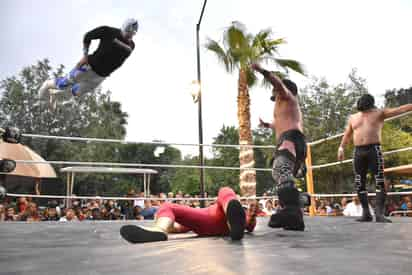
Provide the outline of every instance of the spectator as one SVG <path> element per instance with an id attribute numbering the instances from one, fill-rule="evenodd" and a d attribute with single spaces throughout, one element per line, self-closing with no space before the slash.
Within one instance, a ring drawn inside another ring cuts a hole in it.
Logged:
<path id="1" fill-rule="evenodd" d="M 56 207 L 49 207 L 45 210 L 42 221 L 59 221 L 60 218 L 59 217 L 57 212 Z"/>
<path id="2" fill-rule="evenodd" d="M 13 205 L 9 205 L 7 208 L 6 216 L 5 217 L 5 221 L 17 221 L 19 220 L 19 216 L 16 213 L 15 209 Z"/>
<path id="3" fill-rule="evenodd" d="M 332 206 L 330 201 L 329 200 L 325 200 L 325 203 L 326 215 L 334 215 L 334 210 Z"/>
<path id="4" fill-rule="evenodd" d="M 115 208 L 111 210 L 111 219 L 114 220 L 121 220 L 121 212 L 119 208 Z"/>
<path id="5" fill-rule="evenodd" d="M 17 201 L 17 209 L 19 214 L 24 213 L 27 207 L 28 203 L 28 202 L 26 198 L 27 197 L 19 197 Z"/>
<path id="6" fill-rule="evenodd" d="M 341 208 L 344 209 L 345 209 L 347 204 L 349 203 L 347 197 L 343 197 L 341 200 Z"/>
<path id="7" fill-rule="evenodd" d="M 24 212 L 21 216 L 20 220 L 23 221 L 31 222 L 36 221 L 41 221 L 40 215 L 39 215 L 38 211 L 37 206 L 35 203 L 31 202 L 26 205 L 26 208 Z"/>
<path id="8" fill-rule="evenodd" d="M 122 200 L 120 204 L 120 210 L 122 215 L 127 219 L 135 219 L 134 211 L 134 207 L 133 205 L 134 201 L 132 200 Z M 127 197 L 134 197 L 135 195 L 134 191 L 133 189 L 128 192 Z"/>
<path id="9" fill-rule="evenodd" d="M 62 217 L 61 217 L 59 221 L 63 222 L 67 222 L 76 221 L 78 220 L 73 209 L 69 208 L 70 209 L 66 209 L 66 215 Z"/>
<path id="10" fill-rule="evenodd" d="M 174 202 L 173 197 L 174 199 L 174 193 L 173 192 L 169 192 L 167 195 L 167 197 L 169 200 L 167 201 L 173 203 Z"/>
<path id="11" fill-rule="evenodd" d="M 200 208 L 200 201 L 198 200 L 193 200 L 192 205 L 192 207 L 196 208 Z"/>
<path id="12" fill-rule="evenodd" d="M 92 220 L 100 220 L 101 218 L 101 216 L 100 209 L 96 207 L 92 209 L 91 210 L 91 216 L 89 218 Z"/>
<path id="13" fill-rule="evenodd" d="M 79 207 L 75 209 L 75 214 L 80 222 L 81 221 L 82 221 L 86 219 L 87 218 L 86 214 L 87 210 L 87 207 Z M 86 212 L 85 210 L 86 208 Z"/>
<path id="14" fill-rule="evenodd" d="M 141 214 L 142 208 L 139 206 L 135 206 L 134 209 L 133 213 L 134 215 L 133 214 L 134 219 L 139 220 L 143 220 L 144 218 Z"/>
<path id="15" fill-rule="evenodd" d="M 3 221 L 5 221 L 6 214 L 6 210 L 4 205 L 2 204 L 0 204 L 0 222 Z"/>
<path id="16" fill-rule="evenodd" d="M 411 201 L 411 200 L 408 196 L 404 196 L 402 199 L 400 207 L 400 210 L 406 210 L 404 211 L 408 210 L 408 203 L 412 202 Z"/>
<path id="17" fill-rule="evenodd" d="M 265 210 L 266 207 L 266 202 L 269 200 L 265 198 L 263 198 L 259 200 L 259 203 L 262 207 L 263 205 Z M 262 197 L 266 197 L 268 196 L 266 192 L 265 191 L 262 195 Z M 272 206 L 273 208 L 273 203 Z"/>
<path id="18" fill-rule="evenodd" d="M 182 195 L 180 190 L 177 194 L 176 192 L 175 198 L 178 199 L 174 201 L 176 202 L 174 203 L 182 205 L 184 204 L 184 201 L 180 199 L 183 198 L 183 195 Z"/>
<path id="19" fill-rule="evenodd" d="M 87 207 L 83 207 L 82 210 L 83 216 L 84 214 L 84 219 L 86 220 L 90 220 L 94 219 L 92 217 L 91 209 L 90 209 Z"/>
<path id="20" fill-rule="evenodd" d="M 160 202 L 155 195 L 151 195 L 150 198 L 151 196 L 151 200 L 152 206 L 156 208 L 160 207 L 161 203 L 160 205 Z"/>
<path id="21" fill-rule="evenodd" d="M 106 207 L 102 207 L 100 210 L 100 218 L 103 220 L 110 220 L 111 218 L 110 212 L 108 211 Z"/>
<path id="22" fill-rule="evenodd" d="M 154 216 L 157 210 L 155 207 L 153 207 L 150 200 L 145 200 L 144 203 L 144 208 L 142 209 L 140 214 L 142 215 L 145 220 L 153 220 L 154 218 Z"/>
<path id="23" fill-rule="evenodd" d="M 133 206 L 136 207 L 134 206 L 138 206 L 142 208 L 144 207 L 144 199 L 135 199 L 134 202 Z M 140 192 L 139 195 L 140 198 L 144 198 L 145 196 L 144 192 Z"/>
<path id="24" fill-rule="evenodd" d="M 343 215 L 346 216 L 354 216 L 358 217 L 362 216 L 362 207 L 360 203 L 359 199 L 356 195 L 351 202 L 347 204 L 343 212 Z M 370 205 L 369 204 L 370 212 L 373 216 L 373 211 Z"/>
<path id="25" fill-rule="evenodd" d="M 164 203 L 165 201 L 166 203 L 167 195 L 165 193 L 161 193 L 160 192 L 159 197 L 161 200 L 159 201 L 160 205 Z"/>
<path id="26" fill-rule="evenodd" d="M 270 216 L 271 215 L 275 213 L 275 210 L 274 209 L 272 200 L 268 199 L 267 201 L 266 199 L 266 202 L 264 206 L 263 211 L 265 214 Z"/>

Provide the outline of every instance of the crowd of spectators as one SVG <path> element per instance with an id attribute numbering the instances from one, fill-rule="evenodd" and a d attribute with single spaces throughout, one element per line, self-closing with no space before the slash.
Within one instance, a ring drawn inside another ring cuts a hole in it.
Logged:
<path id="1" fill-rule="evenodd" d="M 179 192 L 175 194 L 171 192 L 152 195 L 148 198 L 144 199 L 144 193 L 138 193 L 131 191 L 127 194 L 128 200 L 109 200 L 103 199 L 75 200 L 71 200 L 70 206 L 65 207 L 65 201 L 61 200 L 51 199 L 46 201 L 43 199 L 39 200 L 28 197 L 23 197 L 15 198 L 7 197 L 0 202 L 0 221 L 28 221 L 32 222 L 41 221 L 60 221 L 64 222 L 90 220 L 150 220 L 155 218 L 156 212 L 163 202 L 171 202 L 186 205 L 190 207 L 199 208 L 201 205 L 198 195 L 193 196 Z M 362 216 L 362 209 L 358 198 L 356 197 L 330 198 L 322 198 L 316 200 L 316 214 L 322 216 Z M 412 196 L 403 196 L 401 197 L 389 197 L 387 201 L 386 214 L 397 213 L 395 216 L 412 216 Z M 258 200 L 259 209 L 258 216 L 270 216 L 275 212 L 278 207 L 276 200 L 268 198 Z M 251 202 L 257 202 L 253 199 L 244 199 L 240 201 L 246 209 Z M 204 201 L 206 207 L 216 202 L 212 199 Z M 373 197 L 370 201 L 371 214 L 373 213 L 374 205 Z M 193 198 L 190 200 L 179 200 L 183 198 Z M 304 211 L 308 212 L 307 207 Z"/>
<path id="2" fill-rule="evenodd" d="M 322 198 L 316 200 L 316 214 L 320 216 L 362 216 L 362 208 L 359 200 L 357 196 L 353 197 L 333 198 Z M 412 217 L 412 196 L 406 196 L 389 196 L 386 202 L 386 208 L 385 215 L 390 216 L 407 216 Z M 372 214 L 374 214 L 375 202 L 374 198 L 372 196 L 369 200 L 369 207 Z"/>
<path id="3" fill-rule="evenodd" d="M 65 201 L 53 199 L 47 200 L 28 197 L 21 197 L 17 198 L 7 197 L 0 201 L 0 221 L 26 221 L 30 222 L 45 221 L 63 221 L 61 222 L 92 220 L 152 220 L 161 204 L 165 202 L 171 202 L 197 208 L 201 206 L 200 200 L 198 195 L 193 196 L 179 192 L 175 194 L 171 192 L 167 193 L 161 193 L 157 195 L 151 195 L 150 198 L 144 198 L 144 192 L 137 193 L 132 190 L 126 196 L 131 199 L 123 200 L 91 199 L 87 200 L 81 199 L 74 199 L 70 201 L 70 205 L 65 208 Z M 215 203 L 215 199 L 205 200 L 205 207 Z M 250 202 L 245 200 L 242 202 L 246 208 Z M 189 200 L 180 200 L 183 198 L 193 198 Z"/>

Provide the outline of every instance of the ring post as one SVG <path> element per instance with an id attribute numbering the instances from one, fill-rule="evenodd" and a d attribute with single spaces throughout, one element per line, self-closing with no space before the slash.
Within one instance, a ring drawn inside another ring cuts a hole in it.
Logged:
<path id="1" fill-rule="evenodd" d="M 311 150 L 311 145 L 308 144 L 307 147 L 307 155 L 306 162 L 307 172 L 306 176 L 307 188 L 308 193 L 312 196 L 310 197 L 311 201 L 311 204 L 309 208 L 309 215 L 312 217 L 316 215 L 315 208 L 315 198 L 313 197 L 314 191 L 313 176 L 312 169 Z"/>

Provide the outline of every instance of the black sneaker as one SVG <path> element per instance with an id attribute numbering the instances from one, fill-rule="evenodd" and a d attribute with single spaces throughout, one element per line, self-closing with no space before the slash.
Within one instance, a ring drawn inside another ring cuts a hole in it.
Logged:
<path id="1" fill-rule="evenodd" d="M 141 243 L 150 242 L 165 241 L 169 238 L 167 238 L 167 234 L 159 231 L 152 231 L 148 229 L 145 229 L 141 227 L 133 225 L 126 225 L 121 227 L 120 232 L 121 236 L 126 240 L 131 243 Z"/>
<path id="2" fill-rule="evenodd" d="M 227 209 L 226 218 L 229 225 L 230 232 L 230 236 L 232 240 L 239 240 L 243 238 L 246 225 L 246 216 L 245 211 L 242 206 L 238 200 L 231 200 L 228 204 Z"/>

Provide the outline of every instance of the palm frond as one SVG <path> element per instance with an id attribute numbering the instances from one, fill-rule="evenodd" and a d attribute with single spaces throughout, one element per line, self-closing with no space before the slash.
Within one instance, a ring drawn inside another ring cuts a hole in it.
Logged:
<path id="1" fill-rule="evenodd" d="M 238 22 L 232 22 L 232 25 L 228 27 L 224 34 L 224 44 L 226 48 L 231 49 L 231 51 L 235 56 L 239 56 L 239 51 L 241 51 L 245 48 L 249 47 L 248 39 L 246 31 L 246 29 L 242 23 Z"/>
<path id="2" fill-rule="evenodd" d="M 251 87 L 255 85 L 257 81 L 257 77 L 254 71 L 252 70 L 248 67 L 246 69 L 246 76 L 248 87 Z"/>
<path id="3" fill-rule="evenodd" d="M 224 64 L 225 66 L 226 71 L 230 72 L 230 74 L 233 70 L 233 64 L 231 56 L 225 52 L 225 50 L 220 46 L 218 42 L 208 38 L 206 43 L 205 46 L 207 49 L 215 53 L 219 61 L 220 62 Z"/>
<path id="4" fill-rule="evenodd" d="M 303 65 L 297 61 L 295 60 L 290 59 L 286 59 L 274 58 L 275 62 L 281 67 L 285 68 L 286 70 L 290 69 L 303 75 L 305 75 L 305 71 Z"/>
<path id="5" fill-rule="evenodd" d="M 268 45 L 272 47 L 274 46 L 278 46 L 284 44 L 288 43 L 287 42 L 284 38 L 279 38 L 277 39 L 269 40 L 267 41 Z"/>
<path id="6" fill-rule="evenodd" d="M 257 33 L 254 38 L 252 44 L 253 47 L 260 47 L 262 46 L 262 42 L 266 40 L 270 37 L 272 33 L 271 29 L 265 29 L 267 30 L 262 30 Z"/>

